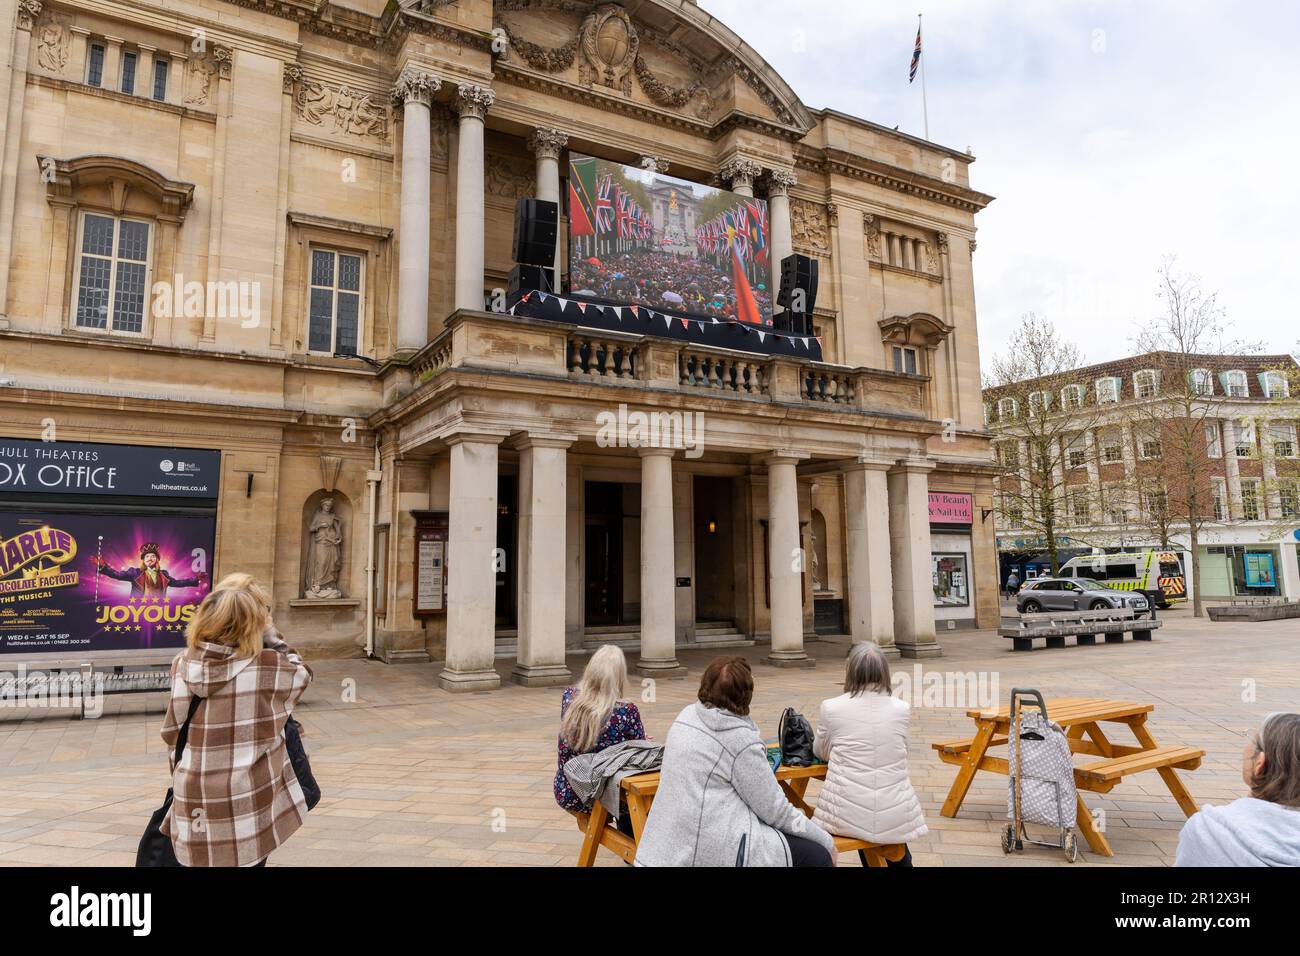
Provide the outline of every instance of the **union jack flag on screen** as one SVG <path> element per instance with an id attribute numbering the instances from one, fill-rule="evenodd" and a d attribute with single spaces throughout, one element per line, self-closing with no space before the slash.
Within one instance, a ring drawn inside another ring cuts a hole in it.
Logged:
<path id="1" fill-rule="evenodd" d="M 909 73 L 909 84 L 914 80 L 917 73 L 922 53 L 922 45 L 921 26 L 918 22 L 918 30 L 915 42 L 914 50 L 911 61 Z"/>
<path id="2" fill-rule="evenodd" d="M 612 178 L 608 173 L 600 184 L 596 205 L 597 231 L 602 234 L 610 232 L 615 223 L 615 218 L 611 195 L 613 187 Z"/>

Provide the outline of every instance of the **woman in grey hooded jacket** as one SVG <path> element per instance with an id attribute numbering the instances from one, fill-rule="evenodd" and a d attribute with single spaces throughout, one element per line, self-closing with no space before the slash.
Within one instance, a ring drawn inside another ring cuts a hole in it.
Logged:
<path id="1" fill-rule="evenodd" d="M 660 782 L 634 860 L 638 866 L 834 866 L 834 839 L 787 800 L 768 762 L 765 747 L 753 720 L 748 716 L 754 681 L 747 661 L 741 657 L 715 658 L 702 677 L 698 702 L 683 709 L 667 734 Z"/>
<path id="2" fill-rule="evenodd" d="M 1252 734 L 1243 753 L 1243 778 L 1251 794 L 1221 807 L 1205 805 L 1188 820 L 1181 831 L 1176 853 L 1176 865 L 1221 867 L 1240 866 L 1300 866 L 1300 713 L 1275 713 L 1266 718 L 1258 732 Z"/>

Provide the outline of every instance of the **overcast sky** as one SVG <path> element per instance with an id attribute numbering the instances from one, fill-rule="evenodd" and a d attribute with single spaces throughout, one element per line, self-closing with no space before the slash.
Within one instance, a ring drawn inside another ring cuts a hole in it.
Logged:
<path id="1" fill-rule="evenodd" d="M 1300 341 L 1300 231 L 1300 54 L 1300 4 L 1143 0 L 1033 2 L 1029 0 L 923 0 L 914 6 L 883 0 L 700 0 L 700 4 L 757 49 L 811 108 L 830 107 L 920 136 L 923 132 L 920 81 L 906 82 L 918 11 L 922 14 L 931 140 L 975 154 L 971 185 L 997 198 L 977 219 L 976 291 L 984 367 L 1025 311 L 1046 315 L 1095 362 L 1130 354 L 1133 329 L 1156 312 L 1156 270 L 1167 253 L 1219 295 L 1239 338 L 1262 342 L 1269 351 L 1292 351 Z"/>

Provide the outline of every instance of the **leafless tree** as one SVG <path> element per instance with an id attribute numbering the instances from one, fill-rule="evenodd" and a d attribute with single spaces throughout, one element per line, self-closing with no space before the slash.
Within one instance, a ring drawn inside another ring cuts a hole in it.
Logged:
<path id="1" fill-rule="evenodd" d="M 1059 570 L 1060 533 L 1072 524 L 1067 502 L 1067 471 L 1063 457 L 1066 449 L 1097 421 L 1099 410 L 1087 387 L 1080 350 L 1075 344 L 1061 339 L 1051 321 L 1028 312 L 1022 319 L 1005 352 L 994 358 L 985 382 L 985 396 L 989 403 L 989 426 L 1004 474 L 996 480 L 999 509 L 1003 522 L 1042 539 L 1054 574 Z"/>
<path id="2" fill-rule="evenodd" d="M 1213 392 L 1212 379 L 1200 373 L 1204 355 L 1236 355 L 1258 350 L 1242 342 L 1227 339 L 1230 325 L 1215 293 L 1203 291 L 1199 278 L 1179 271 L 1174 257 L 1166 257 L 1158 271 L 1158 296 L 1163 308 L 1132 338 L 1138 353 L 1151 353 L 1150 368 L 1155 374 L 1151 395 L 1129 406 L 1130 423 L 1139 444 L 1155 443 L 1134 473 L 1135 517 L 1163 547 L 1170 547 L 1184 536 L 1192 564 L 1194 615 L 1203 616 L 1199 545 L 1203 525 L 1214 518 L 1206 427 L 1222 417 L 1227 396 Z M 1232 454 L 1235 450 L 1224 448 L 1222 454 Z"/>

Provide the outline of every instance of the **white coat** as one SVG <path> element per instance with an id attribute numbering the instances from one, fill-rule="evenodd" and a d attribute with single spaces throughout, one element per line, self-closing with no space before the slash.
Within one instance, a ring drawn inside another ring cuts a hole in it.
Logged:
<path id="1" fill-rule="evenodd" d="M 826 779 L 819 795 L 813 819 L 830 833 L 885 844 L 906 843 L 928 833 L 921 806 L 909 780 L 907 759 L 910 707 L 905 701 L 886 694 L 866 692 L 856 696 L 845 694 L 822 702 L 815 734 L 814 753 L 829 764 Z"/>

